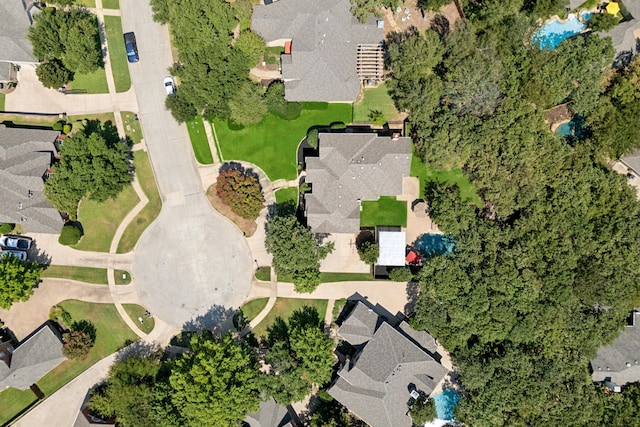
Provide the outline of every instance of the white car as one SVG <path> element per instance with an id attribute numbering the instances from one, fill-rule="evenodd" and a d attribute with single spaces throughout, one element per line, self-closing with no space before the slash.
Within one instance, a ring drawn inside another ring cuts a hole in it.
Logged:
<path id="1" fill-rule="evenodd" d="M 32 241 L 31 238 L 21 236 L 9 235 L 5 235 L 0 237 L 0 247 L 8 249 L 15 249 L 27 251 L 31 248 Z"/>
<path id="2" fill-rule="evenodd" d="M 27 254 L 25 251 L 6 249 L 0 254 L 0 258 L 4 258 L 8 256 L 14 256 L 20 260 L 23 261 L 27 261 Z"/>
<path id="3" fill-rule="evenodd" d="M 175 82 L 173 78 L 174 77 L 168 76 L 163 81 L 165 89 L 167 95 L 171 95 L 175 94 Z"/>

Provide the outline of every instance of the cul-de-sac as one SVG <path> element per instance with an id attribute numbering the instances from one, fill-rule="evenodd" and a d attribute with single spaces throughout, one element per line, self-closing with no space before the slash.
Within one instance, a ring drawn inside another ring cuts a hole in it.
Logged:
<path id="1" fill-rule="evenodd" d="M 27 427 L 233 427 L 635 426 L 640 415 L 640 0 L 1 0 L 0 5 L 0 425 Z"/>

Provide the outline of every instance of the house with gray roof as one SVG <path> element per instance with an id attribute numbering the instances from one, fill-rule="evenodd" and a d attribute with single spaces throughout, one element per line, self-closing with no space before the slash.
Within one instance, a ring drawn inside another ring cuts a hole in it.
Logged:
<path id="1" fill-rule="evenodd" d="M 362 82 L 382 79 L 382 43 L 384 38 L 383 29 L 373 17 L 365 24 L 360 23 L 350 12 L 351 5 L 349 0 L 281 0 L 267 5 L 258 5 L 254 7 L 251 29 L 264 38 L 268 46 L 290 46 L 290 53 L 285 53 L 281 58 L 282 78 L 285 83 L 285 98 L 290 101 L 354 102 L 360 90 Z"/>
<path id="2" fill-rule="evenodd" d="M 627 53 L 634 54 L 638 52 L 638 41 L 640 38 L 640 2 L 636 0 L 625 1 L 624 4 L 633 19 L 628 20 L 617 25 L 609 31 L 597 33 L 602 37 L 610 36 L 612 39 L 613 46 L 618 54 Z"/>
<path id="3" fill-rule="evenodd" d="M 244 420 L 243 425 L 246 427 L 284 427 L 292 425 L 292 419 L 289 414 L 287 407 L 279 404 L 272 398 L 268 399 L 268 400 L 261 402 L 259 411 L 256 413 L 249 413 Z"/>
<path id="4" fill-rule="evenodd" d="M 319 133 L 319 157 L 306 157 L 306 182 L 311 184 L 311 192 L 304 195 L 306 221 L 315 233 L 357 233 L 360 229 L 360 205 L 363 200 L 376 201 L 381 196 L 396 196 L 402 194 L 403 178 L 410 175 L 412 148 L 410 137 L 383 137 L 373 133 Z"/>
<path id="5" fill-rule="evenodd" d="M 18 345 L 15 349 L 10 346 L 0 351 L 0 392 L 6 388 L 11 387 L 21 390 L 25 390 L 38 381 L 45 375 L 66 359 L 62 352 L 63 346 L 60 335 L 51 323 L 47 322 L 35 331 Z"/>
<path id="6" fill-rule="evenodd" d="M 0 63 L 7 62 L 19 65 L 34 65 L 38 63 L 37 59 L 33 55 L 33 47 L 27 36 L 29 27 L 31 26 L 33 19 L 33 14 L 40 10 L 36 7 L 38 2 L 25 0 L 2 0 L 0 3 Z"/>
<path id="7" fill-rule="evenodd" d="M 602 382 L 616 389 L 627 384 L 640 381 L 640 311 L 634 311 L 630 316 L 624 331 L 610 344 L 599 348 L 595 359 L 590 362 L 592 370 L 592 378 L 594 382 Z"/>
<path id="8" fill-rule="evenodd" d="M 339 334 L 356 349 L 355 355 L 347 358 L 343 367 L 339 370 L 337 380 L 327 392 L 350 411 L 373 427 L 411 427 L 412 421 L 408 413 L 413 391 L 429 396 L 449 371 L 437 361 L 441 357 L 436 353 L 437 347 L 434 339 L 425 331 L 416 331 L 405 322 L 394 317 L 384 318 L 376 313 L 374 307 L 358 301 L 349 316 L 340 327 Z"/>
<path id="9" fill-rule="evenodd" d="M 0 124 L 0 223 L 11 223 L 20 224 L 25 232 L 46 233 L 56 234 L 60 232 L 63 222 L 61 215 L 44 197 L 44 180 L 51 167 L 53 160 L 59 155 L 55 144 L 60 132 L 50 130 L 19 128 L 10 128 Z"/>

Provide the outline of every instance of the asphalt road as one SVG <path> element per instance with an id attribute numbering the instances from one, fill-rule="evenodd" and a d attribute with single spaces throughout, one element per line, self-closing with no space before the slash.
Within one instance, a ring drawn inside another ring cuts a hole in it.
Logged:
<path id="1" fill-rule="evenodd" d="M 253 261 L 242 233 L 231 223 L 210 206 L 203 191 L 186 126 L 178 124 L 164 107 L 166 95 L 162 82 L 172 61 L 168 28 L 153 22 L 151 9 L 147 1 L 133 0 L 120 0 L 124 32 L 135 31 L 141 61 L 129 65 L 132 82 L 137 95 L 141 125 L 155 175 L 163 201 L 163 207 L 160 216 L 144 233 L 135 250 L 133 271 L 140 298 L 154 315 L 173 325 L 182 325 L 195 320 L 207 327 L 216 322 L 219 314 L 239 306 L 244 300 L 250 288 Z"/>

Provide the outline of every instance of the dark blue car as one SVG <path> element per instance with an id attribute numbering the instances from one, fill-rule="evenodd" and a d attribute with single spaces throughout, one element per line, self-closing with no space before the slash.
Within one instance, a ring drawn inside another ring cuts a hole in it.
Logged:
<path id="1" fill-rule="evenodd" d="M 135 35 L 132 31 L 124 34 L 124 39 L 126 50 L 128 62 L 133 63 L 138 62 L 139 60 L 137 45 Z"/>

